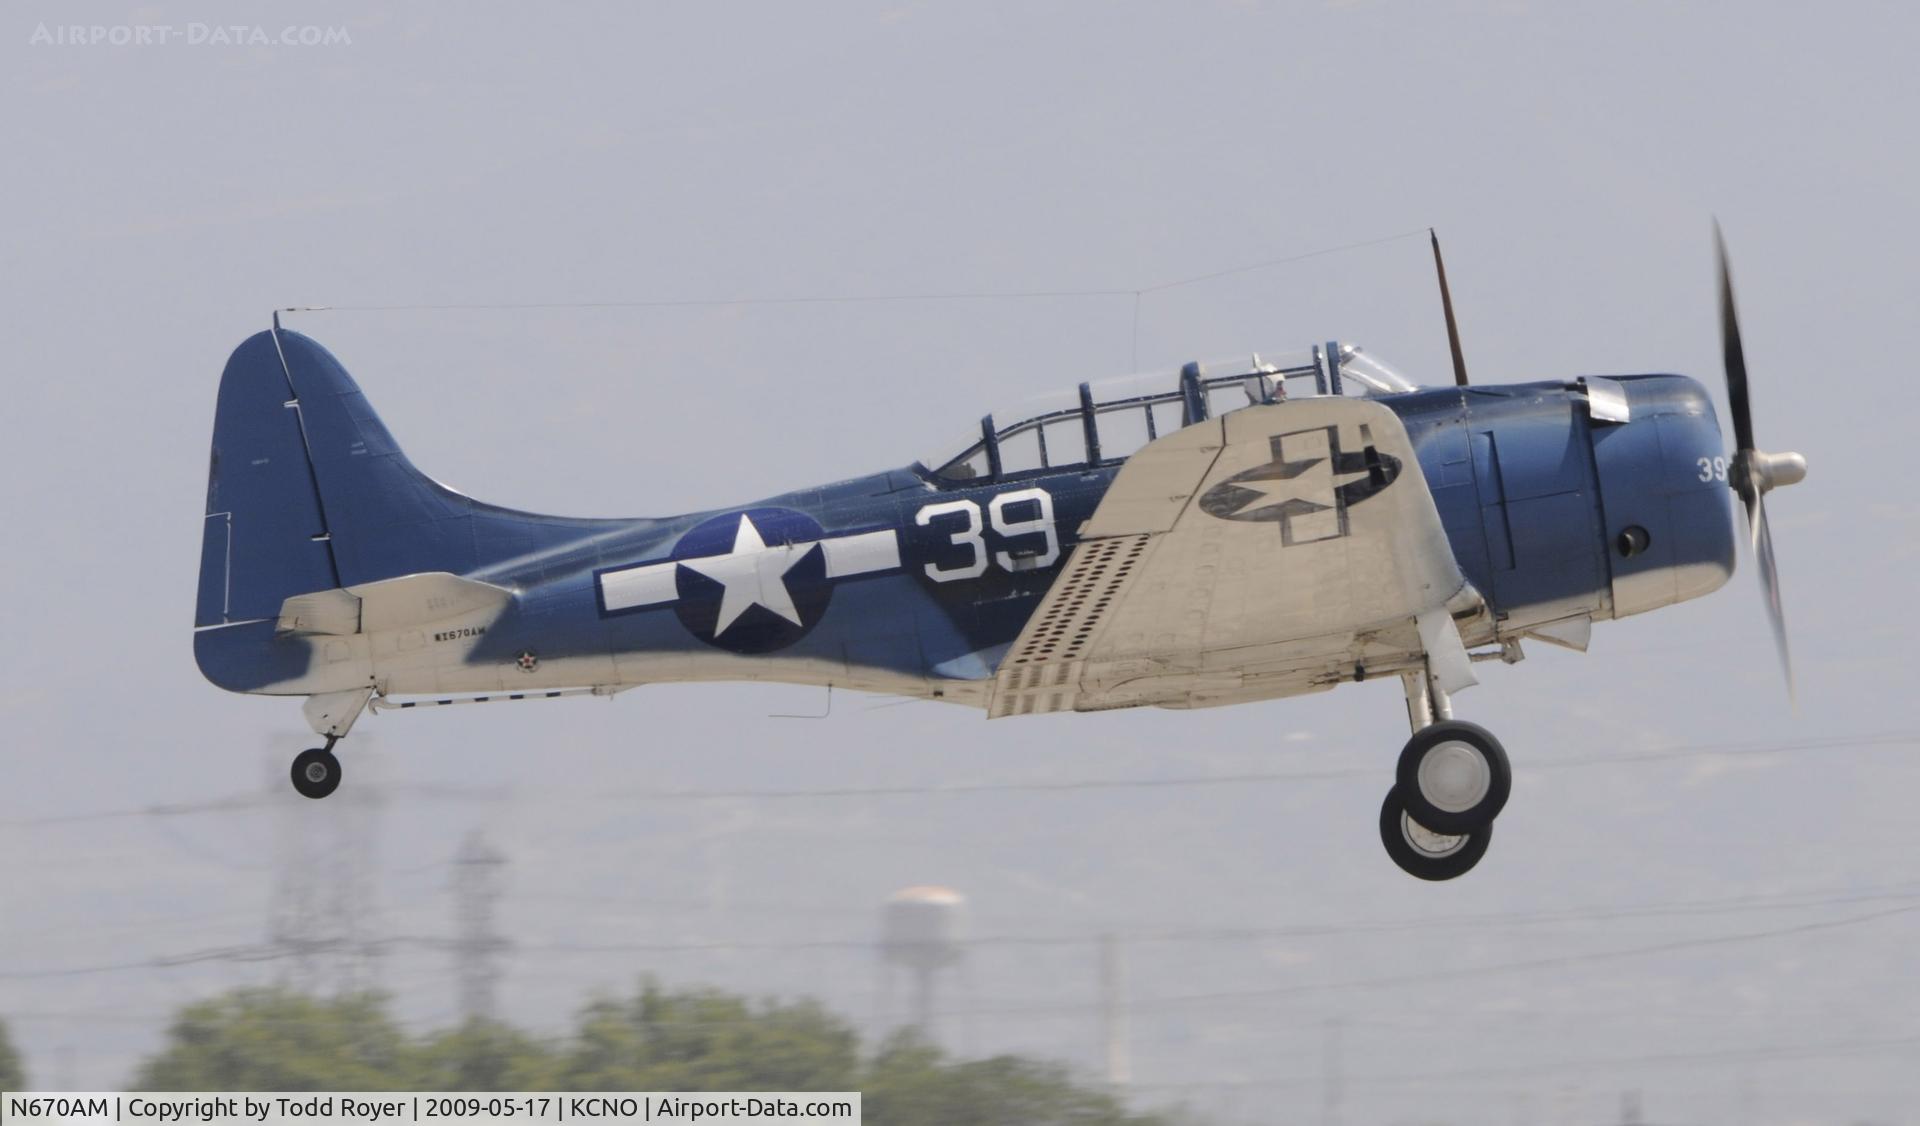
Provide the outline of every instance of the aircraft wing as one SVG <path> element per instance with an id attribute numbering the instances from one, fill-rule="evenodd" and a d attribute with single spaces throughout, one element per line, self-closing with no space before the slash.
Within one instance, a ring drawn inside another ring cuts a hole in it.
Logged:
<path id="1" fill-rule="evenodd" d="M 989 716 L 1150 705 L 1196 707 L 1312 692 L 1358 676 L 1396 672 L 1431 659 L 1435 678 L 1449 691 L 1475 682 L 1452 613 L 1481 603 L 1457 566 L 1406 430 L 1392 410 L 1367 400 L 1323 397 L 1241 409 L 1148 443 L 1125 463 L 1054 584 L 997 671 Z"/>

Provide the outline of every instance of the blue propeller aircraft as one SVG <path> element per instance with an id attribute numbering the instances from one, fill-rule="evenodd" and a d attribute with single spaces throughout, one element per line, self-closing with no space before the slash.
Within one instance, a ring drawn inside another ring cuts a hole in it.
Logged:
<path id="1" fill-rule="evenodd" d="M 1490 732 L 1453 717 L 1451 695 L 1474 683 L 1473 661 L 1519 661 L 1524 639 L 1585 650 L 1591 625 L 1712 593 L 1732 574 L 1736 534 L 1727 487 L 1742 500 L 1783 664 L 1788 658 L 1763 494 L 1805 476 L 1804 458 L 1756 449 L 1724 247 L 1719 249 L 1721 322 L 1735 447 L 1729 456 L 1706 388 L 1684 375 L 1631 375 L 1470 387 L 1434 240 L 1455 371 L 1454 386 L 1419 388 L 1357 348 L 1332 342 L 1298 353 L 1083 384 L 1053 400 L 988 415 L 940 457 L 730 508 L 661 519 L 580 519 L 519 512 L 479 502 L 438 484 L 411 465 L 345 369 L 313 339 L 275 326 L 242 342 L 227 363 L 218 392 L 196 614 L 195 657 L 205 677 L 228 691 L 306 697 L 305 716 L 326 744 L 294 759 L 292 785 L 309 798 L 328 796 L 342 779 L 334 748 L 366 708 L 597 693 L 664 681 L 765 679 L 971 704 L 993 717 L 1136 707 L 1198 708 L 1294 696 L 1385 675 L 1402 680 L 1411 730 L 1380 816 L 1382 843 L 1401 869 L 1427 880 L 1456 878 L 1480 860 L 1511 788 L 1508 755 Z"/>

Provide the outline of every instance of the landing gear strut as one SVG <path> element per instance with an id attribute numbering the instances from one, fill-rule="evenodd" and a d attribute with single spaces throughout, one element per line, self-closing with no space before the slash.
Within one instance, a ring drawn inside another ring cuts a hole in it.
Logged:
<path id="1" fill-rule="evenodd" d="M 1394 786 L 1383 805 L 1380 822 L 1382 842 L 1393 861 L 1409 874 L 1424 880 L 1448 880 L 1463 874 L 1477 864 L 1488 847 L 1493 821 L 1505 806 L 1511 787 L 1511 768 L 1504 749 L 1494 735 L 1477 725 L 1452 718 L 1450 699 L 1425 670 L 1403 673 L 1412 736 L 1401 751 Z"/>
<path id="2" fill-rule="evenodd" d="M 311 695 L 302 708 L 312 730 L 326 739 L 323 747 L 305 750 L 294 758 L 291 769 L 292 784 L 298 793 L 310 799 L 322 799 L 333 793 L 340 785 L 342 774 L 340 762 L 332 751 L 337 742 L 346 735 L 373 695 L 370 688 Z"/>

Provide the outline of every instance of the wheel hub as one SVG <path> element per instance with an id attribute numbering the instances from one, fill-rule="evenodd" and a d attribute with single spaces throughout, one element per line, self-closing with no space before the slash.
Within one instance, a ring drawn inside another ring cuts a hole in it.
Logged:
<path id="1" fill-rule="evenodd" d="M 318 784 L 324 782 L 330 773 L 324 763 L 318 762 L 311 762 L 306 765 L 304 772 L 306 779 L 311 783 Z"/>
<path id="2" fill-rule="evenodd" d="M 1437 833 L 1414 821 L 1412 817 L 1401 813 L 1401 832 L 1407 843 L 1418 852 L 1433 858 L 1440 858 L 1450 855 L 1465 845 L 1469 838 L 1465 835 L 1450 835 Z"/>
<path id="3" fill-rule="evenodd" d="M 1461 813 L 1473 809 L 1487 797 L 1492 785 L 1492 771 L 1485 757 L 1478 749 L 1463 741 L 1451 740 L 1434 745 L 1421 759 L 1417 775 L 1421 795 L 1436 808 L 1449 813 Z"/>

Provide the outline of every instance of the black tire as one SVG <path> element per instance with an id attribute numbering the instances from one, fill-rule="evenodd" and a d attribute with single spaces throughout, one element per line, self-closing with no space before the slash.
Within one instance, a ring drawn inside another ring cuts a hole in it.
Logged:
<path id="1" fill-rule="evenodd" d="M 1389 791 L 1381 811 L 1380 830 L 1382 841 L 1390 858 L 1405 872 L 1422 880 L 1433 881 L 1451 880 L 1471 870 L 1486 853 L 1490 840 L 1492 824 L 1460 836 L 1458 843 L 1444 852 L 1435 852 L 1419 847 L 1411 840 L 1405 822 L 1410 815 L 1397 789 Z"/>
<path id="2" fill-rule="evenodd" d="M 1511 788 L 1511 768 L 1505 749 L 1491 733 L 1476 724 L 1448 719 L 1429 726 L 1414 734 L 1402 749 L 1396 771 L 1396 788 L 1403 796 L 1409 811 L 1419 824 L 1435 832 L 1447 834 L 1467 834 L 1490 825 L 1507 803 Z M 1457 755 L 1462 746 L 1478 754 L 1487 771 L 1486 788 L 1470 806 L 1443 808 L 1431 801 L 1421 788 L 1421 767 L 1435 751 L 1445 747 Z"/>
<path id="3" fill-rule="evenodd" d="M 341 768 L 337 757 L 326 749 L 314 748 L 302 752 L 293 759 L 291 777 L 294 788 L 302 795 L 311 799 L 325 798 L 337 789 L 341 780 Z"/>

